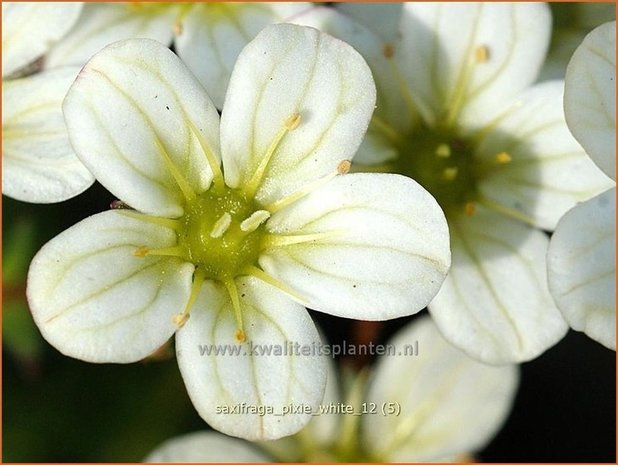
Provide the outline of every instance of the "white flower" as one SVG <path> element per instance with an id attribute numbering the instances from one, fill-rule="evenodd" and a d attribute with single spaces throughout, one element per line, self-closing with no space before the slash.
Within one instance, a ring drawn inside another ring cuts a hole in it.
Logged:
<path id="1" fill-rule="evenodd" d="M 83 13 L 76 26 L 65 38 L 53 47 L 46 57 L 45 66 L 52 67 L 71 65 L 82 65 L 94 54 L 110 43 L 129 38 L 150 38 L 167 45 L 173 44 L 176 52 L 203 85 L 217 108 L 222 106 L 232 68 L 241 50 L 266 25 L 285 20 L 310 8 L 310 3 L 208 3 L 204 2 L 171 3 L 132 2 L 128 3 L 89 3 L 85 5 Z"/>
<path id="2" fill-rule="evenodd" d="M 332 369 L 322 408 L 325 413 L 330 406 L 351 406 L 355 414 L 320 413 L 301 431 L 293 436 L 276 441 L 252 444 L 211 432 L 198 432 L 168 440 L 158 447 L 146 458 L 145 462 L 220 462 L 269 461 L 273 459 L 284 462 L 439 462 L 463 460 L 489 443 L 506 419 L 511 409 L 519 379 L 518 366 L 492 367 L 471 359 L 445 341 L 429 318 L 424 317 L 405 328 L 390 342 L 395 348 L 395 354 L 417 345 L 419 355 L 407 356 L 396 355 L 380 357 L 366 387 L 363 375 L 358 377 L 346 397 L 340 397 L 336 373 Z"/>
<path id="3" fill-rule="evenodd" d="M 20 78 L 21 71 L 26 70 L 69 30 L 76 21 L 82 7 L 81 3 L 8 3 L 2 3 L 2 191 L 5 195 L 23 201 L 41 203 L 59 202 L 80 194 L 94 182 L 94 178 L 76 157 L 71 147 L 66 130 L 61 108 L 62 101 L 79 69 L 72 67 L 55 69 Z"/>
<path id="4" fill-rule="evenodd" d="M 616 350 L 616 296 L 615 253 L 616 234 L 615 203 L 616 192 L 615 187 L 594 198 L 576 206 L 561 219 L 551 240 L 548 255 L 548 277 L 550 289 L 557 304 L 572 328 L 582 331 L 609 348 Z M 564 109 L 567 122 L 573 134 L 586 150 L 595 163 L 609 176 L 615 180 L 616 162 L 616 61 L 616 21 L 601 26 L 590 33 L 575 52 L 567 68 Z"/>
<path id="5" fill-rule="evenodd" d="M 489 3 L 477 4 L 415 3 L 391 4 L 385 9 L 363 4 L 342 6 L 343 13 L 334 14 L 324 9 L 302 18 L 349 42 L 364 55 L 372 69 L 378 91 L 377 108 L 365 140 L 354 160 L 375 170 L 400 172 L 414 178 L 434 195 L 447 214 L 454 263 L 442 288 L 428 308 L 445 338 L 472 356 L 491 364 L 510 363 L 532 359 L 560 340 L 568 329 L 547 288 L 545 257 L 549 239 L 540 229 L 553 230 L 560 216 L 576 203 L 604 190 L 609 184 L 568 131 L 562 110 L 563 82 L 555 81 L 533 85 L 548 45 L 551 18 L 546 4 Z"/>
<path id="6" fill-rule="evenodd" d="M 110 211 L 87 218 L 48 243 L 33 260 L 29 273 L 27 294 L 35 320 L 47 340 L 66 355 L 94 362 L 132 362 L 149 355 L 177 331 L 176 346 L 180 369 L 190 395 L 201 416 L 218 430 L 250 439 L 271 439 L 295 432 L 309 420 L 308 414 L 291 417 L 217 414 L 217 406 L 239 404 L 278 406 L 291 402 L 319 403 L 325 383 L 324 360 L 316 356 L 201 356 L 199 345 L 276 344 L 283 346 L 289 341 L 310 346 L 319 342 L 317 331 L 302 305 L 339 316 L 364 319 L 385 319 L 412 314 L 423 308 L 439 289 L 450 263 L 446 220 L 434 199 L 415 182 L 398 175 L 360 174 L 343 176 L 366 130 L 375 103 L 375 88 L 367 64 L 350 46 L 313 29 L 290 25 L 267 26 L 244 50 L 234 69 L 221 119 L 200 83 L 171 51 L 153 40 L 130 40 L 112 44 L 89 60 L 66 97 L 64 111 L 71 140 L 79 156 L 105 187 L 137 211 Z"/>

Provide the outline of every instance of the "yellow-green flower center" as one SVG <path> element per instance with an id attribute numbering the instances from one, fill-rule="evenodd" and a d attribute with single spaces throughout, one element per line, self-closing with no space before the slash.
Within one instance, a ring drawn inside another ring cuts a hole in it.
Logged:
<path id="1" fill-rule="evenodd" d="M 475 164 L 471 145 L 464 139 L 447 130 L 422 128 L 403 138 L 397 147 L 399 155 L 395 163 L 394 170 L 415 180 L 433 195 L 447 214 L 454 210 L 461 210 L 476 199 L 476 181 Z"/>
<path id="2" fill-rule="evenodd" d="M 266 211 L 260 210 L 252 199 L 248 199 L 242 191 L 225 187 L 218 193 L 212 189 L 201 194 L 186 204 L 184 216 L 180 219 L 179 244 L 187 261 L 194 263 L 204 273 L 205 277 L 223 281 L 240 275 L 245 267 L 257 264 L 264 229 L 263 222 L 270 216 Z"/>

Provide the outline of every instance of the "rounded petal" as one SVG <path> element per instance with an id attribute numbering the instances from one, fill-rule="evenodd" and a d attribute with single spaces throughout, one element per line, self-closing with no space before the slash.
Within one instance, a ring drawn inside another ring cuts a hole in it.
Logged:
<path id="1" fill-rule="evenodd" d="M 587 36 L 575 52 L 567 68 L 565 81 L 564 104 L 564 111 L 569 128 L 575 137 L 582 145 L 590 156 L 606 174 L 615 180 L 616 176 L 616 21 L 599 26 Z"/>
<path id="2" fill-rule="evenodd" d="M 183 310 L 189 296 L 193 266 L 178 259 L 166 257 L 138 257 L 133 254 L 139 247 L 158 248 L 173 246 L 177 235 L 170 229 L 145 222 L 114 211 L 108 211 L 85 219 L 50 241 L 39 251 L 32 261 L 28 275 L 27 297 L 36 324 L 47 341 L 65 355 L 90 362 L 130 363 L 142 359 L 160 347 L 174 332 L 176 328 L 171 317 Z"/>
<path id="3" fill-rule="evenodd" d="M 351 158 L 357 150 L 366 131 L 375 103 L 375 88 L 370 71 L 362 57 L 347 44 L 311 28 L 287 24 L 267 26 L 242 52 L 232 74 L 221 121 L 221 142 L 226 181 L 231 187 L 246 186 L 252 178 L 258 181 L 257 200 L 269 203 L 277 200 L 308 182 L 334 171 L 341 160 Z M 256 178 L 254 172 L 269 153 L 273 154 L 266 166 L 263 176 Z"/>
<path id="4" fill-rule="evenodd" d="M 573 329 L 584 332 L 592 338 L 611 349 L 616 350 L 616 227 L 615 216 L 616 192 L 615 188 L 573 208 L 560 221 L 551 239 L 548 254 L 548 276 L 549 288 L 559 308 Z"/>
<path id="5" fill-rule="evenodd" d="M 549 43 L 551 28 L 551 18 L 548 6 L 540 3 L 482 3 L 454 4 L 430 3 L 405 3 L 400 30 L 402 35 L 400 48 L 395 50 L 395 58 L 402 70 L 413 97 L 421 109 L 425 108 L 430 111 L 424 115 L 430 124 L 458 121 L 458 125 L 478 127 L 488 122 L 495 113 L 495 108 L 519 93 L 534 81 L 543 62 Z"/>
<path id="6" fill-rule="evenodd" d="M 181 27 L 175 41 L 175 49 L 178 54 L 207 90 L 217 108 L 222 108 L 230 76 L 238 55 L 247 43 L 251 40 L 267 25 L 281 21 L 310 7 L 309 3 L 299 2 L 296 3 L 196 3 L 183 19 Z"/>
<path id="7" fill-rule="evenodd" d="M 45 53 L 51 46 L 68 32 L 77 20 L 82 8 L 82 2 L 43 2 L 39 3 L 27 2 L 2 2 L 2 76 L 7 76 L 30 63 Z"/>
<path id="8" fill-rule="evenodd" d="M 164 442 L 148 455 L 143 461 L 147 463 L 244 463 L 269 462 L 271 458 L 264 454 L 254 445 L 245 441 L 209 431 L 199 431 L 170 439 Z"/>
<path id="9" fill-rule="evenodd" d="M 320 341 L 317 331 L 306 310 L 276 289 L 253 278 L 238 278 L 236 283 L 240 297 L 241 311 L 247 342 L 239 345 L 234 336 L 237 330 L 232 302 L 224 286 L 207 280 L 188 321 L 177 334 L 176 341 L 178 363 L 189 394 L 197 411 L 212 427 L 226 434 L 252 440 L 276 439 L 297 432 L 312 418 L 310 413 L 283 414 L 283 409 L 289 405 L 317 407 L 322 398 L 326 381 L 326 360 L 316 354 Z M 292 349 L 298 344 L 299 352 Z M 310 354 L 300 353 L 308 349 Z"/>
<path id="10" fill-rule="evenodd" d="M 175 168 L 189 188 L 198 194 L 209 186 L 212 176 L 205 152 L 211 152 L 215 159 L 219 154 L 218 131 L 218 114 L 204 90 L 192 74 L 170 50 L 156 41 L 145 38 L 114 43 L 95 55 L 82 70 L 66 97 L 63 108 L 71 142 L 78 156 L 101 183 L 116 196 L 138 210 L 158 216 L 176 217 L 182 215 L 185 195 L 173 173 Z"/>
<path id="11" fill-rule="evenodd" d="M 399 414 L 384 415 L 380 413 L 363 417 L 362 431 L 364 441 L 381 460 L 397 462 L 424 462 L 441 461 L 446 457 L 473 453 L 487 444 L 503 424 L 511 409 L 518 383 L 518 370 L 516 366 L 492 367 L 476 361 L 450 345 L 442 338 L 434 324 L 429 318 L 424 317 L 403 328 L 389 343 L 394 346 L 395 356 L 379 358 L 366 399 L 366 403 L 374 403 L 380 411 L 384 405 Z M 409 355 L 415 348 L 419 351 L 416 355 Z"/>
<path id="12" fill-rule="evenodd" d="M 537 85 L 523 93 L 508 106 L 506 111 L 482 140 L 475 154 L 479 162 L 487 166 L 480 176 L 478 188 L 483 196 L 525 218 L 528 222 L 547 230 L 553 230 L 560 217 L 578 202 L 585 200 L 611 187 L 613 183 L 592 163 L 580 145 L 571 135 L 565 122 L 562 107 L 563 81 L 553 81 Z M 496 155 L 502 152 L 509 153 L 511 160 L 507 164 L 496 163 Z"/>
<path id="13" fill-rule="evenodd" d="M 166 4 L 128 3 L 98 3 L 87 3 L 84 7 L 82 15 L 74 28 L 48 52 L 45 58 L 45 68 L 52 68 L 69 65 L 83 66 L 94 54 L 113 42 L 133 38 L 147 38 L 159 41 L 166 46 L 172 42 L 174 21 L 178 13 L 178 7 Z"/>
<path id="14" fill-rule="evenodd" d="M 437 292 L 449 268 L 450 256 L 447 224 L 442 211 L 432 196 L 415 182 L 405 176 L 373 173 L 369 174 L 351 174 L 340 176 L 296 203 L 274 214 L 266 224 L 266 230 L 275 236 L 271 245 L 260 258 L 260 264 L 265 271 L 291 287 L 302 297 L 310 308 L 338 316 L 368 320 L 382 320 L 413 314 L 424 308 Z M 295 244 L 295 236 L 307 235 L 310 240 L 314 234 L 316 239 Z"/>
<path id="15" fill-rule="evenodd" d="M 3 124 L 2 147 L 2 188 L 3 194 L 22 201 L 38 203 L 48 203 L 64 201 L 79 194 L 88 188 L 94 181 L 94 177 L 78 159 L 70 143 L 62 112 L 62 101 L 79 70 L 75 68 L 65 68 L 39 73 L 29 77 L 2 82 L 2 97 L 3 105 L 2 120 Z"/>
<path id="16" fill-rule="evenodd" d="M 535 358 L 560 340 L 566 333 L 568 327 L 554 304 L 547 288 L 545 257 L 548 245 L 548 237 L 542 232 L 491 211 L 479 209 L 472 217 L 462 216 L 449 222 L 453 260 L 451 270 L 439 293 L 429 306 L 429 310 L 443 335 L 452 343 L 473 357 L 487 363 L 498 364 L 522 362 Z"/>

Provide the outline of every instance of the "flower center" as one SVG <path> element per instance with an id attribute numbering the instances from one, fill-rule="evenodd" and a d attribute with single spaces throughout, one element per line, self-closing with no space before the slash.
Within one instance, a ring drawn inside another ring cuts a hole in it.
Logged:
<path id="1" fill-rule="evenodd" d="M 476 200 L 477 194 L 476 189 L 477 179 L 472 146 L 469 142 L 447 130 L 423 128 L 419 128 L 407 137 L 403 138 L 398 145 L 399 156 L 395 162 L 395 171 L 410 177 L 418 182 L 434 196 L 447 215 L 454 210 L 464 210 Z"/>
<path id="2" fill-rule="evenodd" d="M 246 267 L 257 264 L 264 230 L 263 223 L 269 218 L 270 213 L 257 207 L 254 201 L 250 199 L 241 191 L 224 186 L 219 193 L 212 189 L 198 195 L 186 205 L 184 216 L 180 220 L 181 228 L 178 234 L 180 246 L 186 260 L 192 262 L 204 273 L 205 277 L 222 281 L 238 276 Z"/>

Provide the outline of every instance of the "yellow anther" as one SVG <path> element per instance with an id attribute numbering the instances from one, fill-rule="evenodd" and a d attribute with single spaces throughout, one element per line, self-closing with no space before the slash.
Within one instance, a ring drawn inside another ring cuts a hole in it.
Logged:
<path id="1" fill-rule="evenodd" d="M 183 32 L 183 24 L 181 20 L 179 19 L 177 19 L 174 24 L 173 27 L 174 34 L 178 36 L 182 34 Z"/>
<path id="2" fill-rule="evenodd" d="M 435 154 L 437 157 L 444 158 L 449 158 L 451 155 L 451 146 L 445 143 L 441 143 L 436 149 Z"/>
<path id="3" fill-rule="evenodd" d="M 498 163 L 503 164 L 507 164 L 512 161 L 512 156 L 508 153 L 503 151 L 503 152 L 498 153 L 495 158 Z"/>
<path id="4" fill-rule="evenodd" d="M 222 237 L 224 233 L 228 230 L 230 226 L 232 221 L 232 217 L 229 213 L 225 212 L 216 222 L 213 227 L 212 231 L 210 233 L 210 237 L 214 238 L 218 238 Z"/>
<path id="5" fill-rule="evenodd" d="M 174 315 L 172 318 L 172 323 L 179 329 L 183 327 L 189 319 L 190 315 L 189 313 L 183 313 L 185 312 Z"/>
<path id="6" fill-rule="evenodd" d="M 393 57 L 395 52 L 395 48 L 393 44 L 389 42 L 386 42 L 383 46 L 383 50 L 382 50 L 384 57 L 388 58 L 392 58 Z"/>
<path id="7" fill-rule="evenodd" d="M 351 163 L 350 160 L 342 160 L 337 166 L 337 172 L 339 175 L 343 175 L 348 173 L 351 167 Z"/>
<path id="8" fill-rule="evenodd" d="M 444 179 L 448 181 L 453 181 L 457 176 L 458 172 L 458 168 L 456 167 L 449 167 L 444 169 L 442 174 Z"/>
<path id="9" fill-rule="evenodd" d="M 300 113 L 293 113 L 285 122 L 284 124 L 287 130 L 293 130 L 297 128 L 301 121 L 301 117 Z"/>
<path id="10" fill-rule="evenodd" d="M 253 232 L 271 216 L 270 212 L 263 210 L 257 210 L 253 214 L 243 221 L 241 222 L 240 227 L 241 231 L 246 232 Z"/>
<path id="11" fill-rule="evenodd" d="M 244 343 L 246 340 L 246 336 L 243 330 L 242 329 L 238 329 L 235 333 L 235 338 L 238 343 Z"/>
<path id="12" fill-rule="evenodd" d="M 467 202 L 464 206 L 464 213 L 468 216 L 473 216 L 476 210 L 476 204 L 473 202 Z"/>
<path id="13" fill-rule="evenodd" d="M 133 255 L 137 257 L 144 257 L 148 254 L 149 250 L 148 247 L 144 246 L 140 246 L 135 250 L 133 251 Z"/>
<path id="14" fill-rule="evenodd" d="M 484 63 L 488 61 L 490 56 L 488 46 L 484 45 L 479 45 L 475 50 L 475 59 L 477 63 Z"/>

